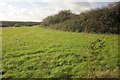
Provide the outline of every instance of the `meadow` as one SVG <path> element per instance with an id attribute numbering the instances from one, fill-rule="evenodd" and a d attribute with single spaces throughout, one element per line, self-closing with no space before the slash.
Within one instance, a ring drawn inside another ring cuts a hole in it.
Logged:
<path id="1" fill-rule="evenodd" d="M 119 50 L 118 43 L 118 35 L 116 34 L 95 34 L 68 32 L 43 28 L 42 28 L 38 26 L 29 27 L 23 26 L 25 27 L 10 27 L 2 28 L 2 68 L 0 72 L 2 72 L 2 77 L 5 78 L 78 78 L 89 77 L 88 75 L 89 67 L 88 62 L 89 46 L 90 46 L 92 42 L 96 41 L 98 39 L 104 42 L 105 46 L 104 47 L 101 51 L 96 60 L 98 62 L 93 65 L 94 69 L 93 71 L 97 77 L 118 77 L 119 65 L 118 48 Z"/>

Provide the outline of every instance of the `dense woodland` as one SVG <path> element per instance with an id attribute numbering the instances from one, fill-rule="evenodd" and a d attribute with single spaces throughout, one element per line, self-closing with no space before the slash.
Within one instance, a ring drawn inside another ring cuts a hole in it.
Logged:
<path id="1" fill-rule="evenodd" d="M 73 13 L 69 10 L 63 10 L 61 11 L 57 14 L 49 16 L 44 19 L 43 18 L 42 25 L 44 25 L 44 27 L 60 30 L 66 31 L 79 32 L 96 33 L 117 33 L 118 35 L 119 31 L 119 28 L 118 30 L 120 23 L 120 2 L 117 2 L 115 3 L 110 4 L 106 7 L 99 8 L 95 9 L 92 9 L 88 11 L 78 14 L 75 14 Z"/>
<path id="2" fill-rule="evenodd" d="M 41 23 L 39 22 L 27 22 L 15 21 L 2 21 L 0 25 L 0 26 L 5 27 L 6 27 L 10 26 L 8 27 L 12 26 L 16 27 L 27 26 L 39 25 Z"/>

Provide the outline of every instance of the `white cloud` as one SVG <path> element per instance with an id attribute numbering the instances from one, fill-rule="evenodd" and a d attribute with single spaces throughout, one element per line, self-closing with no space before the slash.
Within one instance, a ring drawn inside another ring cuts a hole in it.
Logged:
<path id="1" fill-rule="evenodd" d="M 36 21 L 40 21 L 40 18 L 43 16 L 40 16 L 41 10 L 43 9 L 31 8 L 32 9 L 26 8 L 19 8 L 12 5 L 10 5 L 5 3 L 3 4 L 2 5 L 2 9 L 1 7 L 0 9 L 0 20 L 29 20 Z M 1 5 L 0 3 L 0 8 L 1 6 Z"/>
<path id="2" fill-rule="evenodd" d="M 93 7 L 89 4 L 91 3 L 85 2 L 71 2 L 73 3 L 69 3 L 69 5 L 66 5 L 67 10 L 68 9 L 71 9 L 73 12 L 78 13 L 88 10 L 89 10 Z"/>
<path id="3" fill-rule="evenodd" d="M 120 0 L 86 0 L 89 2 L 116 2 L 120 1 Z M 80 0 L 80 1 L 81 1 L 82 0 Z"/>
<path id="4" fill-rule="evenodd" d="M 57 13 L 61 10 L 68 9 L 70 9 L 74 12 L 78 13 L 85 10 L 86 9 L 90 8 L 90 7 L 88 3 L 87 4 L 85 3 L 69 3 L 71 2 L 67 3 L 59 2 L 61 3 L 55 2 L 49 2 L 47 6 L 40 6 L 39 5 L 43 4 L 46 4 L 44 3 L 38 3 L 40 4 L 38 5 L 35 5 L 37 4 L 31 2 L 29 3 L 30 2 L 26 3 L 31 5 L 31 8 L 30 6 L 26 7 L 17 6 L 11 3 L 6 2 L 2 2 L 1 4 L 0 2 L 0 8 L 1 6 L 0 11 L 0 20 L 15 20 L 19 21 L 17 20 L 32 21 L 41 21 L 41 20 L 49 15 L 52 15 Z M 20 2 L 16 3 L 17 4 L 24 4 L 22 3 L 18 3 Z"/>
<path id="5" fill-rule="evenodd" d="M 120 0 L 0 0 L 1 3 L 2 1 L 5 2 L 116 2 L 120 1 Z"/>

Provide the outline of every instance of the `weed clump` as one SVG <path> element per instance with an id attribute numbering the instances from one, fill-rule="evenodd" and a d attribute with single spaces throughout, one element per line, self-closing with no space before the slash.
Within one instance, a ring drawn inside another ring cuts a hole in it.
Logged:
<path id="1" fill-rule="evenodd" d="M 98 39 L 92 42 L 91 43 L 89 47 L 88 48 L 88 53 L 87 51 L 88 55 L 88 61 L 87 59 L 88 65 L 88 76 L 89 78 L 93 77 L 97 77 L 96 73 L 95 75 L 95 69 L 96 71 L 95 66 L 99 61 L 100 60 L 97 60 L 99 55 L 99 57 L 103 57 L 100 55 L 105 46 L 105 42 L 103 40 L 99 39 Z"/>

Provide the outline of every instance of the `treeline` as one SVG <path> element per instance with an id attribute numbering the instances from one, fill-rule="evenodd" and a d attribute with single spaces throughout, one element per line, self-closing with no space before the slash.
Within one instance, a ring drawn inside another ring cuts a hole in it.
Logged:
<path id="1" fill-rule="evenodd" d="M 118 34 L 119 33 L 119 29 L 118 29 L 120 25 L 120 2 L 117 2 L 115 3 L 110 4 L 106 7 L 99 8 L 95 9 L 90 9 L 92 10 L 88 11 L 78 14 L 74 14 L 69 10 L 63 10 L 61 11 L 57 14 L 50 16 L 49 16 L 44 19 L 43 18 L 42 24 L 44 27 L 60 30 L 66 31 L 79 32 L 96 33 L 114 33 Z"/>
<path id="2" fill-rule="evenodd" d="M 4 27 L 8 27 L 12 26 L 16 27 L 27 26 L 40 25 L 40 22 L 27 22 L 15 21 L 2 21 L 0 24 L 0 26 Z"/>

